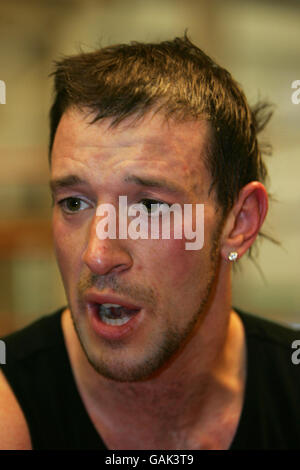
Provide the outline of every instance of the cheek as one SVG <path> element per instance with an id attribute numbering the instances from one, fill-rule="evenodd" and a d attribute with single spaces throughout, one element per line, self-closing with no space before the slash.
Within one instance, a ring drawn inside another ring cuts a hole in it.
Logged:
<path id="1" fill-rule="evenodd" d="M 185 245 L 187 240 L 181 239 L 176 240 L 160 240 L 157 245 L 153 245 L 150 249 L 146 250 L 151 253 L 150 260 L 151 266 L 150 270 L 154 273 L 156 278 L 159 282 L 160 286 L 164 284 L 173 290 L 176 289 L 181 289 L 187 285 L 191 286 L 199 276 L 204 270 L 206 256 L 204 252 L 204 248 L 201 250 L 186 250 Z"/>
<path id="2" fill-rule="evenodd" d="M 78 271 L 80 268 L 80 262 L 81 256 L 80 245 L 77 232 L 72 229 L 72 230 L 66 225 L 58 214 L 54 213 L 53 216 L 53 234 L 54 246 L 57 260 L 61 273 L 65 287 L 78 275 Z"/>
<path id="3" fill-rule="evenodd" d="M 172 288 L 179 289 L 183 287 L 194 289 L 194 285 L 199 282 L 199 279 L 204 278 L 207 268 L 208 268 L 207 263 L 208 260 L 206 255 L 205 248 L 198 250 L 187 250 L 185 246 L 186 244 L 186 240 L 177 240 L 173 241 L 172 252 L 170 255 L 170 261 L 169 265 L 171 276 Z"/>
<path id="4" fill-rule="evenodd" d="M 174 239 L 174 232 L 172 235 L 172 239 L 165 242 L 160 253 L 161 261 L 160 265 L 164 273 L 160 274 L 166 276 L 166 268 L 168 277 L 172 283 L 173 288 L 180 288 L 185 287 L 191 290 L 195 284 L 199 284 L 199 278 L 205 282 L 206 278 L 210 275 L 211 267 L 211 248 L 210 244 L 211 236 L 211 230 L 214 225 L 212 208 L 208 206 L 205 209 L 201 204 L 201 210 L 197 211 L 197 215 L 195 215 L 195 208 L 193 208 L 192 215 L 188 212 L 184 219 L 185 226 L 181 226 L 181 233 L 187 236 L 179 239 Z M 206 218 L 204 224 L 204 208 Z M 192 217 L 192 224 L 190 221 Z"/>

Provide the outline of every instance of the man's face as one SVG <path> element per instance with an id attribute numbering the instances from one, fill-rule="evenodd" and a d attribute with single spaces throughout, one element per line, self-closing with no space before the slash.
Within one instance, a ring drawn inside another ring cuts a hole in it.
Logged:
<path id="1" fill-rule="evenodd" d="M 213 194 L 209 195 L 211 178 L 203 162 L 208 142 L 211 137 L 209 124 L 205 121 L 180 123 L 172 121 L 167 122 L 159 115 L 148 114 L 136 125 L 129 120 L 109 130 L 110 118 L 91 125 L 83 113 L 71 109 L 63 115 L 57 130 L 53 147 L 51 175 L 54 197 L 53 228 L 56 252 L 75 328 L 82 346 L 90 362 L 96 370 L 105 376 L 120 381 L 136 381 L 150 376 L 165 364 L 200 324 L 216 278 L 218 255 L 216 247 L 220 218 L 217 214 Z M 134 204 L 158 201 L 170 204 L 204 204 L 204 247 L 200 250 L 185 250 L 185 237 L 181 239 L 99 239 L 95 230 L 101 217 L 95 215 L 99 204 L 110 203 L 117 209 L 120 195 L 126 195 L 128 207 Z M 103 308 L 103 304 L 121 305 L 126 308 Z"/>

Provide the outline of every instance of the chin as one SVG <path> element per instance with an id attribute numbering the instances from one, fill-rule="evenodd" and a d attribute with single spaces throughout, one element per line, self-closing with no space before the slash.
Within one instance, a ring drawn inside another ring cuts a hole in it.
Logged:
<path id="1" fill-rule="evenodd" d="M 150 340 L 147 345 L 138 346 L 135 342 L 131 344 L 118 343 L 118 345 L 114 343 L 111 345 L 90 341 L 87 336 L 84 339 L 82 334 L 77 331 L 78 336 L 83 350 L 88 361 L 95 371 L 102 376 L 108 379 L 119 382 L 138 382 L 147 380 L 162 373 L 168 363 L 174 354 L 182 344 L 182 337 L 178 337 L 176 333 L 169 330 L 163 339 L 162 337 L 156 339 L 156 345 Z"/>

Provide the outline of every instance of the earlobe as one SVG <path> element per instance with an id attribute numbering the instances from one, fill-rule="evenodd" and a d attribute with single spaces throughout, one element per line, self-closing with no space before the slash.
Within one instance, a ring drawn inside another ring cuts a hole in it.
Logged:
<path id="1" fill-rule="evenodd" d="M 232 261 L 229 257 L 230 253 L 238 253 L 230 258 L 241 258 L 254 242 L 264 221 L 268 208 L 268 198 L 266 189 L 260 182 L 254 181 L 246 185 L 240 192 L 239 196 L 232 209 L 225 224 L 223 234 L 223 239 L 221 251 L 222 257 L 227 260 Z"/>

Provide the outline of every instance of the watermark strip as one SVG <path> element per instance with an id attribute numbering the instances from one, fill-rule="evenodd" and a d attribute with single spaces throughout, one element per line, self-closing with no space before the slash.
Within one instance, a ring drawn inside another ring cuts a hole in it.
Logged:
<path id="1" fill-rule="evenodd" d="M 163 203 L 159 203 L 151 204 L 151 209 L 149 213 L 144 203 L 134 204 L 128 207 L 127 202 L 127 196 L 123 195 L 119 197 L 119 202 L 118 215 L 114 205 L 110 204 L 100 204 L 97 208 L 96 215 L 103 218 L 97 223 L 96 230 L 97 237 L 101 240 L 108 239 L 147 239 L 149 238 L 156 240 L 160 238 L 165 239 L 181 239 L 194 240 L 193 242 L 185 243 L 185 250 L 200 250 L 204 244 L 204 204 L 174 204 L 170 205 Z M 118 219 L 118 238 L 117 235 L 117 217 Z M 171 215 L 173 224 L 171 225 Z M 128 216 L 130 221 L 128 226 Z M 150 229 L 150 237 L 149 236 L 149 227 Z M 193 231 L 193 224 L 195 228 Z"/>
<path id="2" fill-rule="evenodd" d="M 4 81 L 2 80 L 0 80 L 0 104 L 6 104 L 6 85 Z"/>
<path id="3" fill-rule="evenodd" d="M 0 364 L 6 364 L 6 345 L 4 341 L 2 340 L 0 340 Z"/>

